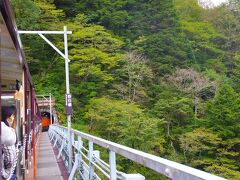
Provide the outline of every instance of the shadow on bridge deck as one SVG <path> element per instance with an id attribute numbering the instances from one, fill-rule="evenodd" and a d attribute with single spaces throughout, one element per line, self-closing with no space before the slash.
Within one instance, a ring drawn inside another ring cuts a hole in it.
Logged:
<path id="1" fill-rule="evenodd" d="M 47 132 L 43 132 L 40 139 L 40 146 L 37 159 L 37 173 L 36 180 L 65 180 L 69 177 L 67 177 L 66 170 L 63 169 L 63 165 L 61 160 L 57 160 L 56 153 L 56 151 L 54 154 L 54 150 L 51 143 Z"/>

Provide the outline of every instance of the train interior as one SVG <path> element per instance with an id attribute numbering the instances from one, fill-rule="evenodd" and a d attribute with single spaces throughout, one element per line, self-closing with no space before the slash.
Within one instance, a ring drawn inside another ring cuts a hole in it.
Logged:
<path id="1" fill-rule="evenodd" d="M 7 107 L 14 106 L 16 110 L 15 117 L 17 113 L 20 119 L 16 124 L 15 128 L 17 137 L 17 142 L 22 149 L 23 150 L 19 152 L 22 154 L 22 159 L 25 159 L 25 161 L 21 161 L 21 164 L 19 164 L 19 168 L 28 169 L 28 165 L 31 159 L 28 152 L 32 151 L 31 143 L 26 146 L 27 138 L 23 136 L 27 133 L 29 134 L 31 130 L 31 127 L 34 127 L 33 123 L 33 119 L 30 120 L 31 111 L 27 111 L 27 109 L 31 109 L 36 109 L 31 101 L 31 95 L 32 91 L 31 86 L 31 77 L 29 77 L 28 67 L 26 65 L 23 52 L 21 48 L 21 42 L 19 37 L 14 23 L 11 18 L 11 12 L 7 7 L 4 12 L 1 8 L 0 19 L 0 60 L 1 70 L 0 74 L 1 82 L 1 102 L 0 100 L 1 108 L 0 108 L 2 112 L 2 106 Z M 22 174 L 27 174 L 27 170 L 25 173 L 19 173 Z M 35 114 L 36 110 L 34 110 Z"/>
<path id="2" fill-rule="evenodd" d="M 14 100 L 14 92 L 15 94 L 17 83 L 19 86 L 22 81 L 23 76 L 21 60 L 18 54 L 13 41 L 8 30 L 3 18 L 2 14 L 0 14 L 0 22 L 1 34 L 0 38 L 1 46 L 1 87 L 2 95 L 1 97 L 2 101 L 2 105 L 12 105 L 12 104 Z"/>

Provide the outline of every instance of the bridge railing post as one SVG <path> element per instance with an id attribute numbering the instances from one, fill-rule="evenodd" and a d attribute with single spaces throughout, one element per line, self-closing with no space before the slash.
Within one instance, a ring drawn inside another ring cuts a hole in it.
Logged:
<path id="1" fill-rule="evenodd" d="M 93 142 L 89 141 L 88 145 L 89 143 L 89 152 L 88 150 L 89 155 L 88 153 L 89 157 L 88 156 L 89 159 L 89 180 L 93 180 L 94 172 L 94 166 L 92 162 L 93 162 Z"/>
<path id="2" fill-rule="evenodd" d="M 58 154 L 57 159 L 59 159 L 61 155 L 63 148 L 64 147 L 65 139 L 62 139 L 62 143 Z"/>
<path id="3" fill-rule="evenodd" d="M 73 145 L 75 144 L 75 136 L 74 132 L 71 132 L 71 141 L 72 149 L 71 147 L 72 151 L 72 158 L 73 156 L 72 161 L 74 159 L 75 153 Z"/>
<path id="4" fill-rule="evenodd" d="M 81 137 L 82 136 L 78 136 L 78 147 L 77 145 L 78 149 L 77 148 L 79 156 L 78 162 L 79 161 L 78 165 L 79 163 L 79 170 L 81 173 L 81 170 L 83 174 L 84 169 L 82 163 L 82 152 L 81 154 L 82 150 L 83 143 Z"/>
<path id="5" fill-rule="evenodd" d="M 109 158 L 110 172 L 110 180 L 116 180 L 117 178 L 117 176 L 116 171 L 117 173 L 116 166 L 116 156 L 115 152 L 111 151 L 109 151 Z"/>

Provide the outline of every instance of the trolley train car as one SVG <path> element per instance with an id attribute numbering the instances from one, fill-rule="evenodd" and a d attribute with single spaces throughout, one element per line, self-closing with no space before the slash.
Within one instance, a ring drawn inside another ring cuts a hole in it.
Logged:
<path id="1" fill-rule="evenodd" d="M 50 125 L 56 122 L 57 122 L 57 113 L 54 106 L 55 99 L 54 98 L 52 95 L 38 95 L 37 97 L 37 101 L 39 108 L 41 117 L 42 131 L 44 131 L 48 130 Z"/>
<path id="2" fill-rule="evenodd" d="M 42 130 L 44 131 L 48 130 L 50 125 L 51 125 L 51 121 L 50 114 L 49 112 L 41 112 L 41 118 Z M 53 117 L 52 118 L 53 120 Z"/>
<path id="3" fill-rule="evenodd" d="M 16 151 L 19 150 L 19 153 L 17 154 L 16 167 L 9 176 L 16 179 L 33 179 L 36 174 L 36 142 L 38 139 L 41 128 L 41 117 L 35 95 L 33 84 L 27 63 L 23 51 L 15 23 L 12 11 L 11 10 L 9 0 L 0 0 L 0 59 L 1 69 L 0 73 L 1 91 L 1 98 L 0 102 L 1 106 L 1 121 L 4 121 L 3 117 L 6 109 L 8 110 L 14 107 L 15 111 L 13 116 L 11 116 L 15 125 L 10 126 L 15 129 L 17 138 L 17 144 L 14 144 Z M 0 164 L 1 172 L 3 172 L 4 164 L 3 141 L 3 137 L 7 136 L 9 135 L 0 133 L 1 138 L 0 139 L 1 143 Z M 4 124 L 0 123 L 1 131 L 6 124 Z M 1 173 L 0 179 L 6 179 Z"/>

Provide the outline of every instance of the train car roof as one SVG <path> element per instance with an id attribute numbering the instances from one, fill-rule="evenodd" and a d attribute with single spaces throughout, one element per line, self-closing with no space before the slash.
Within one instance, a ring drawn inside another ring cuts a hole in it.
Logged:
<path id="1" fill-rule="evenodd" d="M 10 83 L 15 84 L 16 80 L 21 80 L 22 78 L 22 72 L 23 68 L 26 70 L 29 82 L 30 82 L 33 86 L 31 77 L 22 46 L 22 45 L 13 14 L 11 9 L 9 0 L 0 0 L 0 46 L 1 50 L 0 54 L 1 58 L 1 79 L 3 83 Z"/>

